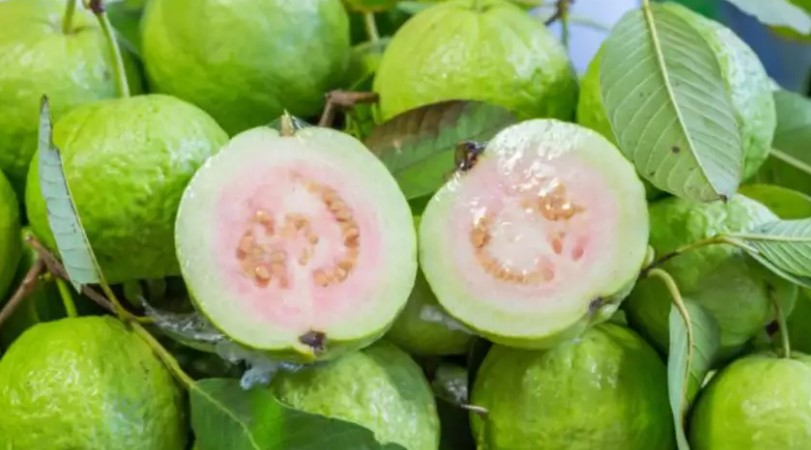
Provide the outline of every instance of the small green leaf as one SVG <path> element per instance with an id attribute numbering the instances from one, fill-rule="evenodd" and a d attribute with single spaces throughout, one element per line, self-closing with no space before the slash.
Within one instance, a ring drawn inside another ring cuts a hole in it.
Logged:
<path id="1" fill-rule="evenodd" d="M 768 160 L 760 170 L 758 174 L 758 182 L 776 184 L 800 191 L 811 195 L 811 142 L 811 100 L 799 94 L 784 90 L 779 90 L 774 93 L 777 115 L 777 125 L 773 142 L 773 149 Z"/>
<path id="2" fill-rule="evenodd" d="M 241 389 L 238 379 L 204 379 L 190 387 L 191 423 L 199 450 L 323 450 L 407 450 L 398 444 L 380 444 L 371 431 L 357 424 L 295 410 L 283 404 L 266 388 Z"/>
<path id="3" fill-rule="evenodd" d="M 639 173 L 656 187 L 677 196 L 698 201 L 710 201 L 731 196 L 737 189 L 742 176 L 744 153 L 740 132 L 730 97 L 723 79 L 719 63 L 711 47 L 691 25 L 671 10 L 668 5 L 654 4 L 627 13 L 617 24 L 605 42 L 600 65 L 600 79 L 606 111 L 621 150 L 635 165 Z"/>
<path id="4" fill-rule="evenodd" d="M 447 181 L 448 176 L 455 170 L 455 146 L 462 141 L 487 141 L 504 128 L 516 122 L 515 116 L 504 108 L 481 102 L 452 100 L 419 107 L 396 116 L 375 128 L 364 143 L 381 159 L 395 176 L 401 188 L 409 200 L 432 194 Z"/>
<path id="5" fill-rule="evenodd" d="M 754 184 L 742 186 L 739 192 L 745 196 L 753 199 L 765 205 L 775 214 L 782 219 L 801 219 L 811 217 L 811 197 L 803 193 L 780 186 L 768 184 Z"/>
<path id="6" fill-rule="evenodd" d="M 671 308 L 669 318 L 670 343 L 668 357 L 668 388 L 679 450 L 690 450 L 685 431 L 685 419 L 691 403 L 695 398 L 709 370 L 720 344 L 720 330 L 716 322 L 702 306 L 688 300 L 683 303 L 684 308 L 681 312 L 675 301 Z"/>
<path id="7" fill-rule="evenodd" d="M 780 220 L 764 223 L 745 233 L 735 233 L 728 236 L 732 242 L 745 250 L 753 257 L 775 273 L 796 283 L 811 287 L 811 219 Z"/>
<path id="8" fill-rule="evenodd" d="M 54 236 L 58 250 L 70 280 L 76 290 L 81 292 L 81 286 L 89 284 L 103 284 L 104 280 L 71 198 L 70 191 L 63 170 L 60 152 L 54 145 L 52 139 L 52 121 L 48 98 L 43 96 L 39 120 L 38 153 L 39 174 L 41 191 L 47 207 L 49 225 Z"/>
<path id="9" fill-rule="evenodd" d="M 801 34 L 807 34 L 811 33 L 811 18 L 806 11 L 786 0 L 726 0 L 730 3 L 734 5 L 746 14 L 753 16 L 765 25 L 779 27 L 788 27 Z"/>

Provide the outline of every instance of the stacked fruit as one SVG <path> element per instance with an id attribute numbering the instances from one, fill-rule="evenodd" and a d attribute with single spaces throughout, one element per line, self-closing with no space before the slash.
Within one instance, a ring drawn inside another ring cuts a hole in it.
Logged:
<path id="1" fill-rule="evenodd" d="M 581 81 L 574 72 L 565 47 L 527 8 L 531 1 L 465 0 L 406 2 L 387 0 L 159 0 L 113 2 L 64 0 L 0 0 L 0 291 L 7 299 L 0 320 L 0 448 L 16 449 L 394 449 L 785 449 L 811 448 L 811 357 L 787 350 L 789 338 L 804 344 L 808 299 L 798 283 L 729 238 L 775 222 L 811 217 L 811 200 L 792 190 L 754 183 L 769 156 L 778 125 L 771 83 L 752 50 L 726 28 L 677 5 L 644 5 L 705 42 L 741 141 L 740 190 L 708 200 L 682 195 L 656 164 L 639 165 L 604 87 L 612 69 L 602 48 Z M 672 146 L 673 155 L 694 150 L 690 140 Z M 353 39 L 356 24 L 368 34 L 368 43 Z M 714 132 L 713 111 L 703 111 L 706 129 Z M 559 2 L 555 18 L 567 20 L 567 2 Z M 680 103 L 678 79 L 670 85 L 672 101 Z M 695 343 L 715 333 L 716 345 Z"/>

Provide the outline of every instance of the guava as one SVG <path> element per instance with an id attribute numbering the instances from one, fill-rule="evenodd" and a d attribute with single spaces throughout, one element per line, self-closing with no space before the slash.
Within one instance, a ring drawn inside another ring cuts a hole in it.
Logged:
<path id="1" fill-rule="evenodd" d="M 342 0 L 350 9 L 361 12 L 379 12 L 387 10 L 395 6 L 400 0 Z"/>
<path id="2" fill-rule="evenodd" d="M 758 352 L 735 360 L 715 375 L 699 396 L 693 409 L 690 421 L 690 445 L 693 450 L 795 450 L 807 449 L 811 438 L 811 357 L 801 353 L 794 353 L 791 358 L 782 358 L 771 352 Z"/>
<path id="3" fill-rule="evenodd" d="M 786 314 L 790 314 L 797 295 L 797 287 L 766 269 L 739 248 L 729 244 L 714 244 L 685 252 L 659 265 L 672 276 L 684 297 L 704 307 L 717 322 L 721 330 L 719 361 L 735 355 L 760 330 L 776 317 L 773 301 L 778 303 Z M 762 223 L 779 219 L 766 206 L 741 194 L 736 194 L 727 201 L 698 202 L 672 197 L 652 203 L 649 208 L 650 224 L 650 244 L 658 259 L 684 246 L 724 233 L 743 232 Z M 630 324 L 647 337 L 663 353 L 667 352 L 669 340 L 668 317 L 672 302 L 670 294 L 660 279 L 646 278 L 639 281 L 624 304 Z"/>
<path id="4" fill-rule="evenodd" d="M 173 227 L 176 213 L 183 190 L 198 167 L 227 141 L 227 135 L 210 116 L 194 105 L 166 95 L 152 94 L 121 99 L 108 99 L 82 105 L 72 110 L 54 123 L 53 142 L 61 152 L 63 167 L 72 198 L 98 262 L 108 282 L 114 284 L 130 280 L 160 278 L 180 273 L 174 249 Z M 25 203 L 32 229 L 45 245 L 55 251 L 56 245 L 48 222 L 46 205 L 40 187 L 37 153 L 30 167 Z"/>
<path id="5" fill-rule="evenodd" d="M 745 159 L 743 178 L 748 179 L 755 175 L 769 155 L 777 121 L 774 99 L 772 93 L 770 79 L 763 65 L 754 51 L 732 31 L 724 25 L 701 15 L 677 3 L 669 2 L 661 5 L 677 15 L 691 26 L 707 43 L 714 53 L 721 69 L 721 74 L 729 93 L 743 140 Z M 603 104 L 600 80 L 600 65 L 603 52 L 599 50 L 589 65 L 581 81 L 580 95 L 577 107 L 577 122 L 599 132 L 615 142 L 615 138 Z"/>
<path id="6" fill-rule="evenodd" d="M 514 347 L 545 348 L 578 335 L 590 325 L 608 320 L 634 284 L 647 257 L 648 221 L 644 188 L 632 165 L 607 139 L 587 128 L 553 119 L 533 119 L 504 128 L 485 146 L 469 167 L 458 171 L 430 200 L 422 216 L 419 232 L 420 266 L 440 305 L 455 319 L 495 342 Z"/>
<path id="7" fill-rule="evenodd" d="M 87 316 L 37 324 L 22 334 L 0 361 L 0 407 L 4 412 L 0 417 L 0 447 L 18 450 L 62 449 L 108 450 L 176 450 L 184 448 L 187 438 L 184 392 L 175 384 L 170 373 L 145 342 L 116 319 L 108 316 Z"/>
<path id="8" fill-rule="evenodd" d="M 496 104 L 514 112 L 521 119 L 548 117 L 568 120 L 573 117 L 577 99 L 577 82 L 576 75 L 565 49 L 539 19 L 531 16 L 519 7 L 505 0 L 453 0 L 433 5 L 415 15 L 396 32 L 384 54 L 374 81 L 374 89 L 380 96 L 380 111 L 384 120 L 410 109 L 446 100 L 475 100 Z"/>
<path id="9" fill-rule="evenodd" d="M 471 412 L 471 424 L 479 450 L 614 450 L 661 450 L 676 449 L 668 397 L 667 374 L 665 365 L 653 348 L 632 330 L 615 324 L 605 323 L 590 329 L 579 339 L 548 350 L 525 350 L 496 345 L 491 348 L 478 372 L 471 393 L 471 403 L 487 410 L 486 416 Z"/>
<path id="10" fill-rule="evenodd" d="M 353 352 L 321 365 L 304 368 L 294 372 L 279 372 L 272 380 L 270 389 L 280 401 L 298 410 L 356 423 L 371 430 L 379 442 L 399 444 L 410 450 L 437 450 L 440 437 L 440 425 L 434 397 L 429 384 L 416 362 L 396 346 L 385 341 L 380 341 L 360 351 Z"/>
<path id="11" fill-rule="evenodd" d="M 263 126 L 236 135 L 220 152 L 208 159 L 194 176 L 182 197 L 176 223 L 176 244 L 183 277 L 197 308 L 221 331 L 239 344 L 287 359 L 328 359 L 365 346 L 382 336 L 405 306 L 415 281 L 417 266 L 416 233 L 407 201 L 385 166 L 357 139 L 339 131 L 318 127 L 293 128 L 291 117 L 283 117 L 281 131 Z"/>
<path id="12" fill-rule="evenodd" d="M 286 109 L 294 115 L 308 117 L 317 114 L 323 106 L 325 93 L 340 86 L 348 66 L 350 50 L 349 21 L 342 0 L 243 0 L 226 2 L 211 0 L 163 0 L 148 3 L 142 21 L 142 53 L 148 79 L 153 90 L 173 95 L 199 105 L 216 119 L 230 135 L 273 121 Z"/>
<path id="13" fill-rule="evenodd" d="M 0 97 L 3 105 L 0 109 L 0 170 L 4 171 L 14 187 L 19 201 L 22 202 L 28 165 L 36 149 L 40 98 L 44 94 L 49 96 L 53 115 L 57 119 L 76 106 L 100 99 L 113 97 L 117 95 L 109 46 L 93 14 L 79 6 L 73 19 L 72 32 L 62 33 L 62 18 L 67 2 L 63 0 L 8 0 L 0 3 L 0 68 Z M 141 82 L 136 72 L 130 72 L 129 80 L 136 93 Z M 123 55 L 127 65 L 134 65 L 130 54 Z"/>
<path id="14" fill-rule="evenodd" d="M 19 202 L 11 184 L 0 169 L 0 298 L 4 297 L 9 288 L 15 273 L 16 268 L 21 256 L 22 249 L 19 237 L 21 230 L 19 207 Z"/>
<path id="15" fill-rule="evenodd" d="M 445 314 L 428 284 L 422 271 L 418 269 L 414 287 L 409 297 L 405 308 L 399 315 L 387 333 L 386 338 L 411 354 L 417 356 L 436 356 L 462 354 L 466 352 L 474 335 L 443 320 Z M 415 226 L 419 228 L 420 216 L 415 216 L 414 220 Z"/>

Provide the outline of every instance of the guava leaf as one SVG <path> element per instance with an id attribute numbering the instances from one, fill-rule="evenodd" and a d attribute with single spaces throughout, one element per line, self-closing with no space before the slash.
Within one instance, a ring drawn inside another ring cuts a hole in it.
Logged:
<path id="1" fill-rule="evenodd" d="M 779 27 L 788 27 L 802 34 L 807 34 L 811 33 L 811 18 L 806 11 L 786 0 L 726 0 L 730 3 L 734 5 L 746 14 L 753 16 L 765 25 Z"/>
<path id="2" fill-rule="evenodd" d="M 753 184 L 742 186 L 738 193 L 760 202 L 766 206 L 775 214 L 782 219 L 802 219 L 811 217 L 811 197 L 795 190 L 780 186 L 768 184 Z"/>
<path id="3" fill-rule="evenodd" d="M 768 160 L 758 173 L 758 181 L 764 183 L 771 183 L 802 191 L 811 195 L 811 148 L 809 144 L 811 140 L 811 100 L 799 94 L 784 90 L 779 90 L 774 93 L 777 115 L 777 125 L 773 142 L 773 149 Z"/>
<path id="4" fill-rule="evenodd" d="M 452 100 L 424 106 L 402 113 L 376 127 L 365 141 L 370 150 L 378 156 L 394 175 L 408 200 L 435 193 L 446 181 L 455 168 L 455 149 L 457 144 L 463 141 L 487 141 L 504 128 L 516 122 L 514 114 L 501 107 L 481 102 L 457 100 Z"/>
<path id="5" fill-rule="evenodd" d="M 726 89 L 719 63 L 709 45 L 689 23 L 662 5 L 652 4 L 629 12 L 618 22 L 605 42 L 600 65 L 600 80 L 605 108 L 620 149 L 636 167 L 639 173 L 659 189 L 680 197 L 698 201 L 710 201 L 731 196 L 738 188 L 742 175 L 744 152 L 740 131 L 729 94 Z"/>
<path id="6" fill-rule="evenodd" d="M 811 287 L 811 219 L 780 220 L 764 223 L 745 233 L 738 233 L 730 234 L 731 242 L 736 244 L 745 250 L 753 257 L 775 273 L 795 283 Z"/>
<path id="7" fill-rule="evenodd" d="M 455 364 L 442 364 L 437 369 L 431 382 L 432 389 L 436 398 L 442 399 L 453 405 L 461 406 L 468 403 L 468 372 L 466 368 Z"/>
<path id="8" fill-rule="evenodd" d="M 77 291 L 81 292 L 81 286 L 89 284 L 103 284 L 104 280 L 71 198 L 70 191 L 63 170 L 61 156 L 52 139 L 52 120 L 48 97 L 42 97 L 38 132 L 39 174 L 41 191 L 47 207 L 47 218 L 65 269 L 72 284 Z"/>
<path id="9" fill-rule="evenodd" d="M 688 300 L 683 303 L 685 316 L 674 303 L 671 307 L 669 318 L 668 390 L 679 450 L 690 450 L 685 431 L 685 419 L 690 406 L 699 390 L 720 345 L 720 330 L 714 318 L 700 305 Z"/>
<path id="10" fill-rule="evenodd" d="M 408 450 L 397 444 L 380 444 L 371 431 L 357 424 L 295 410 L 282 403 L 266 388 L 241 389 L 238 380 L 219 378 L 200 380 L 190 388 L 191 416 L 191 425 L 196 438 L 196 444 L 200 450 L 321 450 L 327 448 L 331 450 Z"/>

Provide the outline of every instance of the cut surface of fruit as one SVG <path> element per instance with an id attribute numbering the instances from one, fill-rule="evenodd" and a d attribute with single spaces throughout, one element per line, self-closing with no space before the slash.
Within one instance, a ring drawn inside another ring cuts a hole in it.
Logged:
<path id="1" fill-rule="evenodd" d="M 432 198 L 423 215 L 420 227 L 420 261 L 426 277 L 440 303 L 451 315 L 495 341 L 520 346 L 545 346 L 567 331 L 576 333 L 589 323 L 607 319 L 637 277 L 646 255 L 648 234 L 648 222 L 644 188 L 633 167 L 611 143 L 597 133 L 582 127 L 552 119 L 535 119 L 509 127 L 498 134 L 487 146 L 469 170 L 459 172 Z"/>
<path id="2" fill-rule="evenodd" d="M 217 327 L 234 340 L 252 348 L 313 354 L 345 341 L 360 345 L 384 333 L 405 304 L 416 278 L 416 236 L 408 204 L 395 181 L 379 160 L 356 139 L 337 131 L 314 127 L 304 128 L 287 137 L 273 129 L 262 127 L 241 133 L 200 169 L 184 194 L 176 226 L 178 254 L 185 279 L 199 308 Z"/>

